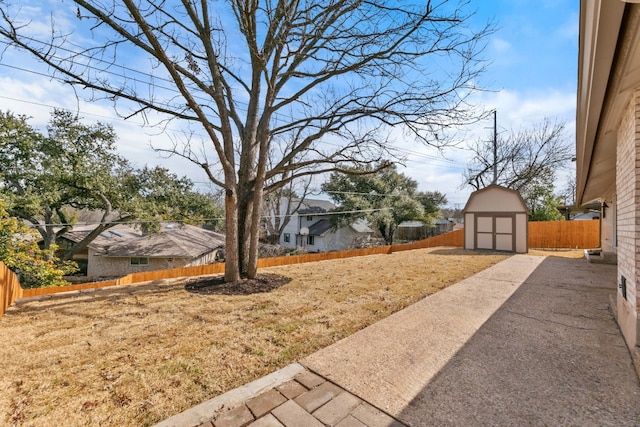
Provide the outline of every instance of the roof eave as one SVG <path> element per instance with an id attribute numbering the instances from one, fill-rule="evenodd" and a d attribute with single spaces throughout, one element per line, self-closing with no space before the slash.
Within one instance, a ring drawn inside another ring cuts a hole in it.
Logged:
<path id="1" fill-rule="evenodd" d="M 594 158 L 594 149 L 615 54 L 626 3 L 618 0 L 582 0 L 580 4 L 577 103 L 576 114 L 576 203 L 580 205 L 595 200 L 603 190 L 601 185 L 591 191 L 587 191 L 592 174 L 592 167 L 598 159 Z M 601 182 L 612 178 L 600 176 Z"/>

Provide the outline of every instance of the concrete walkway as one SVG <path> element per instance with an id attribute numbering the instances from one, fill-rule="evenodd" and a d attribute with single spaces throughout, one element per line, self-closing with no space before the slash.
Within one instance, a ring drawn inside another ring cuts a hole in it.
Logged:
<path id="1" fill-rule="evenodd" d="M 347 338 L 273 374 L 204 403 L 162 422 L 157 426 L 288 426 L 378 426 L 559 425 L 640 426 L 640 386 L 628 351 L 609 309 L 609 296 L 615 294 L 616 266 L 589 263 L 583 260 L 516 255 L 486 270 L 441 291 Z"/>

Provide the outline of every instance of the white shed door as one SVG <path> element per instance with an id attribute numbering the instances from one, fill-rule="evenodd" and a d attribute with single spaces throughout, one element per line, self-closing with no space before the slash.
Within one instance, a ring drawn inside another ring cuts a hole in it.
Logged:
<path id="1" fill-rule="evenodd" d="M 513 251 L 514 249 L 513 245 L 514 221 L 514 217 L 495 217 L 495 228 L 496 232 L 495 239 L 495 249 L 502 251 Z"/>
<path id="2" fill-rule="evenodd" d="M 477 216 L 476 237 L 476 244 L 477 249 L 488 249 L 493 250 L 494 248 L 493 238 L 494 234 L 494 230 L 493 217 L 489 217 Z"/>
<path id="3" fill-rule="evenodd" d="M 482 249 L 506 251 L 514 251 L 514 224 L 515 218 L 512 216 L 482 216 L 476 215 L 476 249 Z"/>

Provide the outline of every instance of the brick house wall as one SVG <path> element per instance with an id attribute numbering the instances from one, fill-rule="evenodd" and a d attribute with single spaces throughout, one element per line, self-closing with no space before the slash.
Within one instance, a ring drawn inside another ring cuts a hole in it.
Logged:
<path id="1" fill-rule="evenodd" d="M 638 345 L 638 292 L 640 257 L 640 110 L 640 90 L 636 90 L 633 95 L 624 113 L 617 132 L 616 173 L 616 219 L 618 274 L 618 284 L 626 279 L 626 299 L 622 294 L 622 289 L 617 290 L 617 303 L 620 327 L 629 345 Z"/>
<path id="2" fill-rule="evenodd" d="M 213 251 L 195 259 L 179 258 L 148 258 L 148 264 L 144 265 L 131 265 L 131 257 L 116 257 L 94 256 L 95 250 L 89 248 L 89 259 L 87 271 L 87 277 L 94 279 L 102 277 L 120 277 L 128 274 L 140 272 L 194 266 L 211 264 L 217 262 L 216 256 L 218 251 Z"/>
<path id="3" fill-rule="evenodd" d="M 190 260 L 186 259 L 174 258 L 170 260 L 163 258 L 148 258 L 148 264 L 144 265 L 131 265 L 131 257 L 114 257 L 94 256 L 95 250 L 89 248 L 89 259 L 87 271 L 87 277 L 94 279 L 101 277 L 118 277 L 133 273 L 171 268 L 179 268 L 189 265 Z"/>

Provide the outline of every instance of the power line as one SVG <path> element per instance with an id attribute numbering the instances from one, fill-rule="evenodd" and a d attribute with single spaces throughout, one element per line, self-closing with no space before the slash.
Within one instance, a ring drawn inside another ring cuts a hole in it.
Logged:
<path id="1" fill-rule="evenodd" d="M 161 81 L 169 83 L 174 83 L 172 80 L 162 77 L 157 76 L 135 69 L 121 65 L 115 65 L 102 59 L 81 53 L 62 47 L 59 50 L 65 51 L 92 61 L 106 64 L 108 68 L 115 67 L 147 77 L 151 81 L 146 81 L 129 77 L 123 74 L 116 73 L 110 70 L 100 68 L 86 64 L 83 65 L 89 69 L 99 71 L 119 78 L 157 87 L 164 90 L 175 92 L 175 88 L 166 86 L 157 85 L 154 81 Z M 395 152 L 425 159 L 435 162 L 441 163 L 440 167 L 449 167 L 458 170 L 463 171 L 464 167 L 454 160 L 437 157 L 432 155 L 394 146 L 395 147 L 388 148 L 389 152 Z M 48 74 L 18 66 L 4 63 L 0 63 L 1 66 L 45 77 L 52 77 Z M 0 96 L 1 98 L 17 102 L 21 102 L 44 107 L 57 108 L 49 105 L 28 100 L 23 100 L 4 96 Z M 83 112 L 84 114 L 111 120 L 115 120 L 132 124 L 131 120 Z M 293 116 L 290 117 L 277 112 L 274 116 L 276 119 L 280 117 L 293 120 Z M 29 41 L 45 45 L 45 43 L 32 38 L 26 37 Z M 234 100 L 233 102 L 239 105 L 248 106 L 248 104 L 241 101 Z M 204 139 L 208 138 L 208 136 L 196 133 L 192 135 Z M 324 140 L 323 144 L 341 147 L 339 144 L 333 144 Z M 158 103 L 157 104 L 171 109 L 171 104 Z M 65 58 L 53 57 L 61 62 L 69 60 Z M 196 96 L 196 99 L 210 101 L 210 99 Z M 419 162 L 419 160 L 411 159 L 407 159 L 406 162 Z M 175 129 L 167 129 L 173 132 L 181 132 L 181 130 Z M 0 41 L 3 45 L 10 46 L 8 42 Z M 134 123 L 144 127 L 144 123 Z M 435 165 L 431 162 L 431 166 L 437 167 L 440 165 Z"/>
<path id="2" fill-rule="evenodd" d="M 91 222 L 63 223 L 49 223 L 27 224 L 32 228 L 49 226 L 51 227 L 88 226 L 92 225 L 96 226 L 103 225 L 133 225 L 155 223 L 178 223 L 201 222 L 207 223 L 217 221 L 224 221 L 226 217 L 220 217 L 216 218 L 196 218 L 177 220 L 139 220 L 123 221 Z M 392 209 L 387 207 L 385 208 L 367 209 L 343 211 L 315 212 L 308 214 L 300 214 L 296 212 L 290 214 L 276 215 L 262 215 L 261 219 L 274 218 L 290 218 L 297 215 L 302 216 L 328 216 L 350 214 L 369 213 Z"/>
<path id="3" fill-rule="evenodd" d="M 464 170 L 464 168 L 458 163 L 456 161 L 444 158 L 439 158 L 435 156 L 399 147 L 393 147 L 393 150 L 402 153 L 426 159 L 431 161 L 445 163 L 442 165 L 431 165 L 435 167 L 447 167 L 459 170 Z M 0 99 L 23 103 L 52 109 L 56 108 L 68 111 L 72 111 L 72 110 L 34 101 L 22 99 L 0 95 Z M 115 121 L 143 126 L 145 124 L 138 122 L 134 122 L 117 117 L 101 115 L 88 112 L 81 112 L 85 116 L 90 116 Z M 340 147 L 339 144 L 327 142 L 323 142 L 323 144 Z M 407 162 L 417 163 L 421 160 L 411 159 L 406 159 Z M 195 133 L 194 136 L 202 138 L 205 138 L 205 135 Z M 180 130 L 173 128 L 166 128 L 173 132 L 180 132 Z"/>

